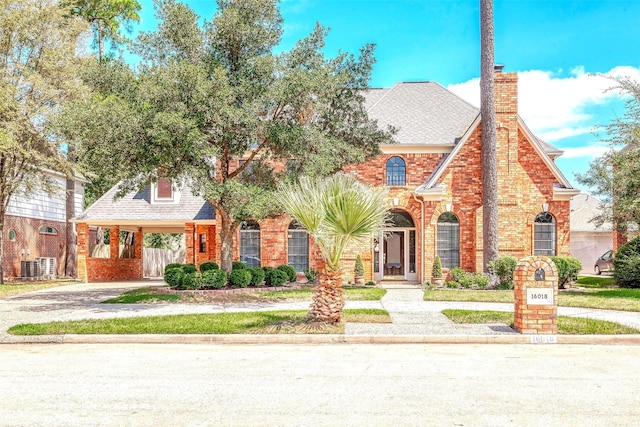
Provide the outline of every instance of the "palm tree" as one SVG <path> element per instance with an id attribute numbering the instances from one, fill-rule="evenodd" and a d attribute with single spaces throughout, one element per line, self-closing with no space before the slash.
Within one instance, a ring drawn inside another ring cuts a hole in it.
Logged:
<path id="1" fill-rule="evenodd" d="M 387 225 L 388 218 L 386 189 L 382 187 L 369 187 L 357 181 L 353 176 L 342 173 L 338 173 L 332 176 L 324 178 L 314 178 L 302 177 L 297 183 L 281 184 L 278 193 L 279 199 L 285 211 L 302 225 L 314 239 L 325 262 L 324 270 L 320 272 L 318 285 L 314 288 L 312 305 L 307 320 L 333 323 L 340 322 L 344 302 L 340 262 L 343 252 L 348 245 L 355 244 L 369 245 L 372 238 Z"/>

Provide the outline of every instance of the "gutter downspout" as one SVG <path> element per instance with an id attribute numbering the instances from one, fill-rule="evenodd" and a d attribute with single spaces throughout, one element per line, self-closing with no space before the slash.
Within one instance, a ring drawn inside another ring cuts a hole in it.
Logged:
<path id="1" fill-rule="evenodd" d="M 424 226 L 425 222 L 424 215 L 425 215 L 424 210 L 424 200 L 420 199 L 421 200 L 417 199 L 415 191 L 413 193 L 413 197 L 416 202 L 420 203 L 421 207 L 421 234 L 420 238 L 421 246 L 421 253 L 420 260 L 421 258 L 420 277 L 420 284 L 422 285 L 424 282 L 424 258 L 425 254 L 424 245 Z"/>

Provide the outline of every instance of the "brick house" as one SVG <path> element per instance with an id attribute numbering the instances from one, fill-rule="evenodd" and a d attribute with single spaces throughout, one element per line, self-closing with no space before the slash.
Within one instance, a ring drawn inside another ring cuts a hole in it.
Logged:
<path id="1" fill-rule="evenodd" d="M 62 275 L 64 271 L 64 261 L 66 254 L 66 238 L 67 232 L 65 191 L 66 185 L 66 176 L 50 170 L 49 175 L 60 190 L 54 194 L 48 194 L 42 190 L 28 196 L 14 195 L 9 202 L 5 216 L 3 237 L 3 269 L 5 278 L 29 277 Z M 83 185 L 86 181 L 82 178 L 76 178 L 75 187 L 75 211 L 76 215 L 82 212 L 84 199 Z M 38 270 L 30 268 L 25 269 L 24 261 L 31 263 L 38 261 Z"/>
<path id="2" fill-rule="evenodd" d="M 368 113 L 383 126 L 392 125 L 398 128 L 397 144 L 381 146 L 382 154 L 362 164 L 344 168 L 366 184 L 387 186 L 393 225 L 371 243 L 370 247 L 352 248 L 346 254 L 344 266 L 348 281 L 353 277 L 352 268 L 357 253 L 364 258 L 366 280 L 400 280 L 415 282 L 429 280 L 433 259 L 439 254 L 445 268 L 459 266 L 469 271 L 482 271 L 481 119 L 479 110 L 435 82 L 399 83 L 389 89 L 372 89 L 367 96 Z M 499 210 L 499 252 L 520 258 L 529 255 L 569 255 L 570 198 L 580 191 L 573 188 L 553 162 L 562 152 L 534 136 L 518 114 L 517 75 L 497 70 L 495 74 Z M 143 194 L 132 194 L 119 201 L 112 201 L 114 189 L 78 218 L 80 277 L 88 281 L 141 277 L 142 260 L 136 259 L 139 268 L 118 268 L 117 251 L 113 251 L 111 263 L 98 265 L 88 254 L 89 225 L 101 225 L 116 229 L 126 227 L 140 233 L 164 230 L 181 230 L 186 234 L 187 250 L 186 262 L 199 263 L 207 259 L 220 260 L 220 249 L 215 227 L 215 215 L 209 206 L 185 189 L 170 210 L 163 205 L 160 186 L 168 187 L 168 183 L 147 188 Z M 251 265 L 272 266 L 291 263 L 298 271 L 321 267 L 321 260 L 306 232 L 298 228 L 290 218 L 285 217 L 245 223 L 238 234 L 235 257 Z M 144 203 L 146 211 L 137 215 L 132 203 Z M 141 237 L 135 240 L 135 255 L 141 254 Z M 176 216 L 165 217 L 160 211 L 162 207 Z"/>

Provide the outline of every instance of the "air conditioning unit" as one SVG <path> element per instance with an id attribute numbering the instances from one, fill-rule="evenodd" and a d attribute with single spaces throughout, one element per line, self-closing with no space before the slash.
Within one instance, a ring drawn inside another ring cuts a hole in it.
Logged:
<path id="1" fill-rule="evenodd" d="M 56 258 L 50 257 L 41 257 L 35 259 L 39 262 L 40 270 L 40 276 L 47 278 L 55 278 L 57 269 L 57 262 Z"/>
<path id="2" fill-rule="evenodd" d="M 40 272 L 40 262 L 37 260 L 22 260 L 21 263 L 21 277 L 36 278 L 40 277 L 41 273 Z"/>

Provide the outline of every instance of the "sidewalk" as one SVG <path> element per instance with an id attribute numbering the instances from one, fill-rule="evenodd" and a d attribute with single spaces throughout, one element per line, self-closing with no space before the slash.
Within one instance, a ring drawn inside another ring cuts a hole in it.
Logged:
<path id="1" fill-rule="evenodd" d="M 28 293 L 0 300 L 0 343 L 49 342 L 159 342 L 284 343 L 360 342 L 391 343 L 456 343 L 553 343 L 560 342 L 583 343 L 611 343 L 640 344 L 640 335 L 600 336 L 575 336 L 563 335 L 553 336 L 521 335 L 504 324 L 484 325 L 456 325 L 440 312 L 447 308 L 480 310 L 513 311 L 513 304 L 493 303 L 444 302 L 423 301 L 423 292 L 417 285 L 393 284 L 384 285 L 388 293 L 379 301 L 349 301 L 344 308 L 380 308 L 388 311 L 392 320 L 389 324 L 346 323 L 344 335 L 119 335 L 106 336 L 84 335 L 18 337 L 7 334 L 7 329 L 16 324 L 87 319 L 94 319 L 181 314 L 309 309 L 309 302 L 270 303 L 160 304 L 100 304 L 103 300 L 117 296 L 128 290 L 148 286 L 160 286 L 164 282 L 147 280 L 135 282 L 93 283 L 80 283 Z M 559 315 L 608 320 L 640 329 L 640 313 L 560 307 Z"/>

